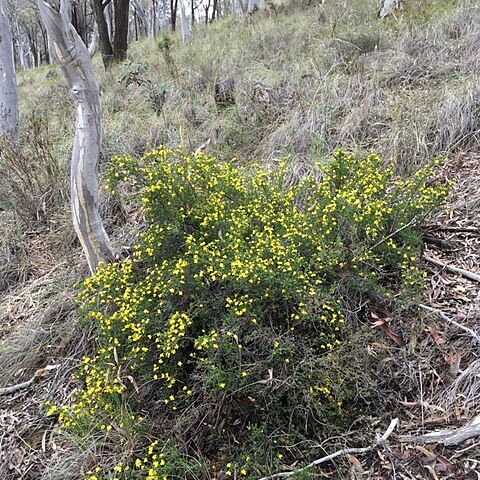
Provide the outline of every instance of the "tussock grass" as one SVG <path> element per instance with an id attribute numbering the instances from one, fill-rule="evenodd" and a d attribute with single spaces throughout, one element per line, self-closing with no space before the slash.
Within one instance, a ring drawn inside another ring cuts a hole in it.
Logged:
<path id="1" fill-rule="evenodd" d="M 359 0 L 341 8 L 333 1 L 323 5 L 295 8 L 286 15 L 270 12 L 246 18 L 225 18 L 209 26 L 196 26 L 193 42 L 182 46 L 178 37 L 173 37 L 169 51 L 175 70 L 165 62 L 165 56 L 153 41 L 143 40 L 132 45 L 129 53 L 130 61 L 149 65 L 147 76 L 155 85 L 166 86 L 169 92 L 160 116 L 155 113 L 143 89 L 119 82 L 130 67 L 120 65 L 105 74 L 97 57 L 95 63 L 102 90 L 104 117 L 104 140 L 101 159 L 106 162 L 114 153 L 140 155 L 149 147 L 162 143 L 171 148 L 180 144 L 191 151 L 211 138 L 210 152 L 221 158 L 239 157 L 254 160 L 288 156 L 304 161 L 327 155 L 338 146 L 359 150 L 373 148 L 386 157 L 393 157 L 399 172 L 408 171 L 428 158 L 450 150 L 457 139 L 443 133 L 441 142 L 431 140 L 431 128 L 451 119 L 444 107 L 458 85 L 474 84 L 479 61 L 478 6 L 470 0 L 454 4 L 448 1 L 422 2 L 414 8 L 408 4 L 387 21 L 380 21 L 376 15 L 377 1 Z M 56 137 L 56 150 L 67 164 L 70 143 L 71 117 L 63 113 L 71 108 L 68 94 L 54 66 L 20 74 L 24 111 L 41 109 L 48 104 L 52 128 L 62 133 Z M 219 111 L 214 102 L 214 84 L 225 77 L 235 80 L 235 105 Z M 52 91 L 58 97 L 52 102 Z"/>

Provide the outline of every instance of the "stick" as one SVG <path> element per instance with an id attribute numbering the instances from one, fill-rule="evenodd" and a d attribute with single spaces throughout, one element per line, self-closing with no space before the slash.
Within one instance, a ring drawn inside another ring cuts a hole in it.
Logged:
<path id="1" fill-rule="evenodd" d="M 8 387 L 0 388 L 0 395 L 6 395 L 17 392 L 17 391 L 22 389 L 27 388 L 33 384 L 36 380 L 47 375 L 49 371 L 53 370 L 60 367 L 60 365 L 47 365 L 46 367 L 38 370 L 35 373 L 30 379 L 24 382 L 14 385 Z"/>
<path id="2" fill-rule="evenodd" d="M 279 478 L 286 478 L 302 472 L 308 469 L 334 459 L 335 458 L 342 455 L 366 453 L 374 449 L 385 442 L 392 433 L 398 423 L 398 418 L 394 418 L 391 422 L 388 428 L 385 432 L 375 443 L 368 447 L 358 448 L 346 448 L 316 460 L 301 468 L 293 471 L 277 473 L 260 479 L 261 480 L 273 480 Z"/>
<path id="3" fill-rule="evenodd" d="M 398 233 L 412 225 L 416 222 L 416 218 L 413 218 L 412 220 L 384 238 L 382 239 L 378 242 L 372 247 L 369 249 L 371 250 L 375 249 L 377 247 L 394 236 Z"/>
<path id="4" fill-rule="evenodd" d="M 478 423 L 480 416 L 477 416 L 471 423 L 455 430 L 443 430 L 429 433 L 425 435 L 417 436 L 400 436 L 400 442 L 429 443 L 441 443 L 445 446 L 450 446 L 459 444 L 468 439 L 480 436 L 480 424 Z"/>
<path id="5" fill-rule="evenodd" d="M 36 377 L 33 377 L 26 381 L 18 384 L 3 388 L 0 388 L 0 395 L 7 395 L 28 387 L 34 383 Z"/>
<path id="6" fill-rule="evenodd" d="M 433 264 L 448 271 L 459 274 L 473 281 L 480 282 L 480 275 L 476 273 L 451 265 L 448 265 L 444 263 L 430 257 L 424 254 L 424 259 Z"/>
<path id="7" fill-rule="evenodd" d="M 473 330 L 460 324 L 446 315 L 445 313 L 440 310 L 423 304 L 419 304 L 419 307 L 425 310 L 436 314 L 449 323 L 466 332 L 480 343 L 480 336 Z"/>
<path id="8" fill-rule="evenodd" d="M 480 228 L 474 227 L 462 227 L 446 226 L 430 225 L 426 225 L 424 228 L 426 229 L 457 232 L 476 233 L 480 233 Z"/>
<path id="9" fill-rule="evenodd" d="M 206 149 L 211 142 L 211 139 L 209 139 L 201 145 L 196 149 L 194 154 L 197 155 L 202 151 Z"/>

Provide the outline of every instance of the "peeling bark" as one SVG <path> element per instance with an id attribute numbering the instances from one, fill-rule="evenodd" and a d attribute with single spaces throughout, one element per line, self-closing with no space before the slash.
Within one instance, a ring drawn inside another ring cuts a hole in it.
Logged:
<path id="1" fill-rule="evenodd" d="M 101 109 L 99 88 L 93 74 L 91 59 L 86 46 L 65 15 L 62 15 L 43 0 L 38 0 L 40 15 L 50 38 L 53 49 L 74 98 L 77 110 L 75 135 L 71 167 L 71 204 L 74 228 L 80 240 L 91 271 L 93 272 L 100 262 L 109 262 L 115 257 L 98 209 L 98 163 L 101 138 Z"/>
<path id="2" fill-rule="evenodd" d="M 18 101 L 16 81 L 16 76 L 14 64 L 13 41 L 7 13 L 6 4 L 6 0 L 0 0 L 0 136 L 5 136 L 15 142 L 18 138 Z"/>

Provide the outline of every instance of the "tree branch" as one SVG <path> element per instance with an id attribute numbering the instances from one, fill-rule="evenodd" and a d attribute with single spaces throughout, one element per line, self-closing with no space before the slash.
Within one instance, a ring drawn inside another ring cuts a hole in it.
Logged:
<path id="1" fill-rule="evenodd" d="M 14 385 L 8 387 L 0 388 L 0 395 L 6 395 L 14 393 L 22 389 L 27 388 L 30 386 L 38 379 L 45 376 L 52 370 L 59 368 L 60 365 L 47 365 L 46 367 L 38 370 L 35 373 L 30 379 L 24 382 Z"/>
<path id="2" fill-rule="evenodd" d="M 394 418 L 391 422 L 388 428 L 385 432 L 375 443 L 368 447 L 358 448 L 346 448 L 316 460 L 305 466 L 299 469 L 291 471 L 278 473 L 259 479 L 262 480 L 271 480 L 290 477 L 313 467 L 334 459 L 339 456 L 350 454 L 356 454 L 365 453 L 370 451 L 385 443 L 389 436 L 391 435 L 398 423 L 398 418 Z"/>
<path id="3" fill-rule="evenodd" d="M 441 443 L 445 446 L 450 446 L 459 444 L 468 439 L 480 436 L 480 415 L 475 417 L 473 421 L 462 427 L 455 430 L 444 430 L 433 432 L 419 436 L 400 436 L 400 442 L 427 443 Z"/>
<path id="4" fill-rule="evenodd" d="M 480 343 L 480 336 L 473 330 L 460 324 L 446 315 L 445 313 L 438 309 L 423 304 L 419 304 L 419 307 L 425 310 L 436 314 L 449 323 L 464 331 L 474 338 Z"/>
<path id="5" fill-rule="evenodd" d="M 423 258 L 427 261 L 437 266 L 448 271 L 459 274 L 473 281 L 480 282 L 480 275 L 476 273 L 467 270 L 451 265 L 446 264 L 424 254 Z"/>

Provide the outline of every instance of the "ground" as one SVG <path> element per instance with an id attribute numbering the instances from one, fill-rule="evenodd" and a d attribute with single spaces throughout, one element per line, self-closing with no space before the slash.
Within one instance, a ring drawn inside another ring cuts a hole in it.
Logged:
<path id="1" fill-rule="evenodd" d="M 395 165 L 398 175 L 407 175 L 416 167 L 438 157 L 446 158 L 437 169 L 438 180 L 454 182 L 445 208 L 431 214 L 424 224 L 423 265 L 428 274 L 422 304 L 438 310 L 458 324 L 477 332 L 480 324 L 480 290 L 476 281 L 451 272 L 426 258 L 480 275 L 480 102 L 478 83 L 480 60 L 479 8 L 475 1 L 408 1 L 392 18 L 380 23 L 375 14 L 376 2 L 360 0 L 339 8 L 336 2 L 238 21 L 228 18 L 199 31 L 191 45 L 158 46 L 145 40 L 131 46 L 130 63 L 102 73 L 99 57 L 94 62 L 102 85 L 105 127 L 102 170 L 112 154 L 140 154 L 151 144 L 182 145 L 191 151 L 210 140 L 207 150 L 223 160 L 235 156 L 245 163 L 257 159 L 269 164 L 287 155 L 297 162 L 299 176 L 313 160 L 324 159 L 338 146 L 357 151 L 376 150 Z M 93 349 L 91 327 L 80 322 L 75 310 L 75 284 L 89 273 L 69 221 L 67 177 L 72 120 L 69 95 L 55 66 L 19 74 L 25 145 L 8 158 L 19 160 L 7 176 L 0 177 L 0 387 L 16 386 L 38 374 L 32 385 L 0 396 L 0 477 L 7 479 L 76 479 L 99 459 L 92 443 L 76 446 L 59 431 L 55 420 L 45 414 L 45 401 L 63 403 L 77 386 L 71 377 L 82 356 Z M 327 478 L 478 479 L 480 448 L 475 438 L 450 447 L 402 440 L 402 436 L 418 436 L 437 429 L 459 429 L 480 414 L 479 347 L 476 337 L 435 313 L 419 308 L 408 318 L 393 316 L 384 330 L 365 325 L 357 355 L 360 363 L 371 366 L 382 391 L 377 405 L 371 405 L 343 436 L 323 439 L 318 458 L 348 446 L 370 446 L 376 433 L 382 434 L 393 417 L 400 422 L 386 443 L 367 453 L 340 457 L 313 475 Z M 117 249 L 127 248 L 144 225 L 142 216 L 132 206 L 104 193 L 101 207 Z M 218 82 L 228 85 L 234 78 L 234 104 L 215 103 Z M 29 187 L 16 184 L 15 172 L 33 172 L 38 182 Z M 32 137 L 44 147 L 38 163 L 32 162 Z M 401 336 L 404 347 L 392 340 Z M 142 77 L 140 84 L 127 80 Z"/>

